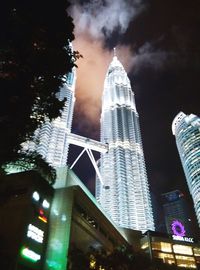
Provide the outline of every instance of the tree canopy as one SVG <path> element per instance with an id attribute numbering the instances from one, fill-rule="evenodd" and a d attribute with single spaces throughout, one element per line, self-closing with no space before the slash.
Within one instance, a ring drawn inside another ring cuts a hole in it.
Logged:
<path id="1" fill-rule="evenodd" d="M 34 0 L 27 1 L 21 0 L 6 0 L 0 10 L 0 21 L 1 25 L 0 40 L 0 128 L 0 165 L 15 158 L 21 143 L 25 141 L 44 120 L 47 117 L 51 119 L 57 117 L 60 113 L 63 103 L 56 98 L 56 94 L 65 81 L 65 76 L 72 68 L 75 64 L 75 61 L 79 56 L 78 52 L 72 52 L 69 44 L 74 38 L 73 31 L 74 27 L 72 19 L 67 13 L 69 2 L 65 0 L 53 1 L 42 0 L 44 1 Z"/>
<path id="2" fill-rule="evenodd" d="M 126 247 L 124 246 L 116 247 L 113 251 L 109 253 L 104 250 L 100 249 L 96 249 L 92 247 L 89 248 L 87 252 L 84 252 L 74 246 L 70 248 L 69 255 L 68 270 L 87 270 L 91 269 L 96 270 L 152 270 L 176 270 L 179 268 L 175 265 L 171 265 L 166 263 L 164 263 L 159 259 L 151 261 L 149 256 L 140 251 L 135 252 L 131 246 Z"/>

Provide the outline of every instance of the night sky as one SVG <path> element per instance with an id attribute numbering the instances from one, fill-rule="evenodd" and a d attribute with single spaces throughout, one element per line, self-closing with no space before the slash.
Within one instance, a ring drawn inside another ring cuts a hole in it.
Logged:
<path id="1" fill-rule="evenodd" d="M 200 23 L 200 0 L 187 1 L 183 0 L 117 1 L 106 0 L 104 1 L 73 1 L 73 8 L 70 12 L 74 18 L 74 22 L 76 27 L 74 47 L 83 55 L 83 59 L 78 61 L 76 98 L 77 98 L 72 132 L 99 140 L 99 125 L 101 105 L 101 93 L 103 89 L 103 79 L 113 54 L 112 49 L 116 47 L 118 57 L 127 71 L 135 96 L 137 109 L 140 117 L 140 124 L 149 183 L 155 201 L 160 202 L 160 194 L 175 189 L 181 189 L 190 202 L 185 178 L 179 158 L 174 137 L 171 130 L 172 121 L 178 112 L 182 111 L 187 114 L 193 113 L 200 115 Z M 95 171 L 85 155 L 73 169 L 93 193 L 95 181 Z M 72 163 L 78 153 L 82 150 L 71 145 L 68 162 Z"/>

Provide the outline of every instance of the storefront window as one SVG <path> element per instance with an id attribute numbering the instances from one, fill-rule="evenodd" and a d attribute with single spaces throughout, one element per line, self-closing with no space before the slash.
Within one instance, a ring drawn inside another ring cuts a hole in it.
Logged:
<path id="1" fill-rule="evenodd" d="M 200 248 L 193 248 L 194 254 L 196 256 L 200 256 Z"/>
<path id="2" fill-rule="evenodd" d="M 164 263 L 173 264 L 175 264 L 175 260 L 173 254 L 158 252 L 154 252 L 154 257 L 157 258 L 162 259 Z"/>
<path id="3" fill-rule="evenodd" d="M 188 255 L 193 255 L 192 248 L 193 247 L 188 246 L 175 244 L 174 246 L 173 244 L 173 249 L 175 254 L 176 253 Z"/>
<path id="4" fill-rule="evenodd" d="M 197 268 L 195 263 L 195 259 L 192 257 L 184 256 L 176 255 L 177 266 L 191 268 Z"/>
<path id="5" fill-rule="evenodd" d="M 165 252 L 172 252 L 172 248 L 170 243 L 160 242 L 152 242 L 152 249 L 155 250 L 159 250 Z"/>

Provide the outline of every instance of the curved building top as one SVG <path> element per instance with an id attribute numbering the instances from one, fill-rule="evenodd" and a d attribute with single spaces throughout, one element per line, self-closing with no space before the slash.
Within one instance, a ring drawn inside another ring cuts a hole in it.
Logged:
<path id="1" fill-rule="evenodd" d="M 174 136 L 176 132 L 176 130 L 182 121 L 186 116 L 186 114 L 182 112 L 179 112 L 174 119 L 172 123 L 172 132 Z"/>
<path id="2" fill-rule="evenodd" d="M 190 125 L 196 128 L 200 128 L 200 119 L 197 115 L 193 114 L 187 115 L 182 112 L 179 112 L 175 118 L 174 119 L 172 123 L 172 131 L 173 135 L 176 135 L 176 132 L 183 120 L 184 120 L 184 122 L 188 125 Z"/>

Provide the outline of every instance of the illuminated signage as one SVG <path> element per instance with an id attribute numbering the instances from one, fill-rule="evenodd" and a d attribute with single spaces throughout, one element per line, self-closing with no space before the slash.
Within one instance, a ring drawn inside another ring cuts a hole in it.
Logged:
<path id="1" fill-rule="evenodd" d="M 48 201 L 44 199 L 42 205 L 44 208 L 48 209 L 50 205 Z"/>
<path id="2" fill-rule="evenodd" d="M 47 223 L 47 219 L 44 214 L 44 212 L 41 208 L 39 211 L 39 215 L 38 218 L 45 223 Z"/>
<path id="3" fill-rule="evenodd" d="M 185 237 L 176 235 L 172 235 L 173 240 L 184 241 L 185 242 L 194 243 L 194 239 L 189 237 Z"/>
<path id="4" fill-rule="evenodd" d="M 176 220 L 174 220 L 171 225 L 171 229 L 172 229 L 174 235 L 177 236 L 183 237 L 187 234 L 186 233 L 184 226 L 180 221 Z"/>
<path id="5" fill-rule="evenodd" d="M 40 243 L 43 243 L 44 235 L 44 231 L 41 230 L 35 226 L 31 224 L 28 225 L 27 237 L 28 237 Z"/>
<path id="6" fill-rule="evenodd" d="M 22 250 L 22 254 L 21 252 L 22 256 L 23 256 L 28 259 L 34 262 L 36 262 L 40 260 L 41 259 L 41 255 L 38 254 L 32 250 L 30 250 L 30 249 L 26 247 L 27 248 L 23 248 Z"/>
<path id="7" fill-rule="evenodd" d="M 47 223 L 47 218 L 45 217 L 38 216 L 39 219 L 45 223 Z"/>
<path id="8" fill-rule="evenodd" d="M 180 221 L 176 220 L 174 220 L 171 225 L 171 226 L 173 233 L 172 237 L 174 241 L 175 240 L 187 242 L 194 243 L 194 242 L 193 238 L 188 237 L 184 236 L 186 235 L 186 232 L 184 226 Z"/>
<path id="9" fill-rule="evenodd" d="M 34 191 L 32 197 L 35 201 L 39 201 L 40 197 L 39 193 L 36 191 Z"/>

